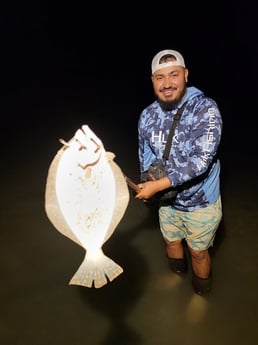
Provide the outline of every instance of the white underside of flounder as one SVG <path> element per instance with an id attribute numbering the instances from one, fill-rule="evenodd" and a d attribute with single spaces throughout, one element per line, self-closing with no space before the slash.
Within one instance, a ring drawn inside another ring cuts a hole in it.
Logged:
<path id="1" fill-rule="evenodd" d="M 112 234 L 123 216 L 129 201 L 129 192 L 124 175 L 120 168 L 114 161 L 115 154 L 106 151 L 99 138 L 86 125 L 77 131 L 74 137 L 58 151 L 50 166 L 47 179 L 45 197 L 45 208 L 48 217 L 57 230 L 84 248 L 86 252 L 83 262 L 69 283 L 70 284 L 99 288 L 111 281 L 124 271 L 121 267 L 103 253 L 102 246 Z"/>

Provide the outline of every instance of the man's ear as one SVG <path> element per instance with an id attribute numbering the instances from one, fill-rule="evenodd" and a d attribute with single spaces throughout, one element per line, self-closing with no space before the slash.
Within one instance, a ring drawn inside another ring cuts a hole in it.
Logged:
<path id="1" fill-rule="evenodd" d="M 187 84 L 188 80 L 188 76 L 189 72 L 188 69 L 185 68 L 185 81 Z"/>

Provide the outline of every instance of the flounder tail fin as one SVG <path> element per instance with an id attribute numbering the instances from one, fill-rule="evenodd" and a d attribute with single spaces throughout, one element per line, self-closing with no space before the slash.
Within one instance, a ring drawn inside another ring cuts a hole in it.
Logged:
<path id="1" fill-rule="evenodd" d="M 120 275 L 123 271 L 123 269 L 111 259 L 105 255 L 102 250 L 99 250 L 97 256 L 86 252 L 84 260 L 79 268 L 75 274 L 70 281 L 68 285 L 79 285 L 87 287 L 92 288 L 92 287 L 99 288 L 110 282 Z"/>

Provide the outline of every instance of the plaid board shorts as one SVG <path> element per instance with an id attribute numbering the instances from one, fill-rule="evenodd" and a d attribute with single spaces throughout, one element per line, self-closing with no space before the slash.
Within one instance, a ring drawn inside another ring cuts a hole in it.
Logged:
<path id="1" fill-rule="evenodd" d="M 221 197 L 215 203 L 203 208 L 189 212 L 180 211 L 174 209 L 169 206 L 163 206 L 159 208 L 159 217 L 160 229 L 163 237 L 169 241 L 181 240 L 185 239 L 187 243 L 192 249 L 199 250 L 207 250 L 211 245 L 212 247 L 216 231 L 222 218 L 222 212 Z"/>

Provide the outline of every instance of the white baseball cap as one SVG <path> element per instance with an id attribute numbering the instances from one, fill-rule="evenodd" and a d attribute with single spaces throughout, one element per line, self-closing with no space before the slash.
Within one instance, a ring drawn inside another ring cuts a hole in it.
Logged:
<path id="1" fill-rule="evenodd" d="M 159 69 L 171 66 L 180 66 L 185 67 L 185 64 L 183 56 L 177 51 L 173 50 L 162 50 L 154 56 L 151 67 L 152 69 L 152 74 L 154 74 Z M 161 58 L 165 56 L 166 55 L 173 55 L 174 58 L 175 56 L 175 61 L 169 61 L 162 63 L 160 63 Z"/>

